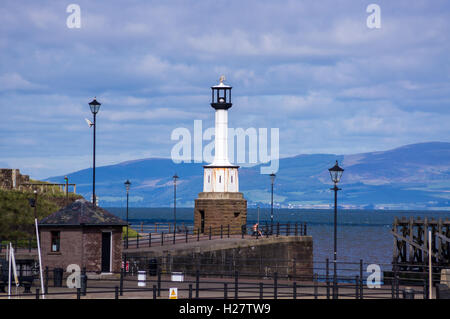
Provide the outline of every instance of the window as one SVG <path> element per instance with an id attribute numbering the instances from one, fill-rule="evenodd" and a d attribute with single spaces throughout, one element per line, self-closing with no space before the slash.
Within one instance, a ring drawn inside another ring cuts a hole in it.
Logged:
<path id="1" fill-rule="evenodd" d="M 60 250 L 60 231 L 52 231 L 51 234 L 51 252 L 59 252 Z"/>

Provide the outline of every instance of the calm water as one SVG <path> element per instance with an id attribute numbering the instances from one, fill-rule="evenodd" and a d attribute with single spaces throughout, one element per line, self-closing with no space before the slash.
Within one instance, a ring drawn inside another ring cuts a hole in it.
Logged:
<path id="1" fill-rule="evenodd" d="M 379 211 L 357 210 L 338 210 L 338 261 L 357 262 L 361 259 L 366 263 L 388 264 L 392 261 L 393 238 L 390 232 L 394 217 L 425 217 L 438 219 L 450 218 L 450 212 L 412 211 Z M 324 262 L 326 258 L 333 259 L 333 225 L 334 215 L 333 210 L 274 209 L 274 221 L 284 223 L 307 222 L 308 234 L 313 236 L 315 262 Z M 173 208 L 129 208 L 129 222 L 138 223 L 169 222 L 173 221 Z M 177 208 L 177 223 L 193 223 L 193 208 Z M 270 220 L 270 209 L 260 209 L 260 224 Z M 248 224 L 256 223 L 257 217 L 257 209 L 248 209 Z M 122 208 L 108 208 L 109 211 L 125 219 L 126 210 Z"/>

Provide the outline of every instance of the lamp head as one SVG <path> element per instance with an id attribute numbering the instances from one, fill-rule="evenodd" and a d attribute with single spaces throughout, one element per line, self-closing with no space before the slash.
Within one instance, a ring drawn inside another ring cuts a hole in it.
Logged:
<path id="1" fill-rule="evenodd" d="M 94 114 L 94 115 L 98 113 L 99 109 L 100 109 L 101 103 L 98 102 L 95 97 L 94 98 L 89 104 L 92 114 Z"/>
<path id="2" fill-rule="evenodd" d="M 129 191 L 131 183 L 128 179 L 127 179 L 125 183 L 124 184 L 126 188 L 127 191 Z"/>
<path id="3" fill-rule="evenodd" d="M 338 166 L 338 162 L 336 159 L 336 164 L 331 168 L 327 170 L 329 170 L 331 179 L 335 185 L 336 184 L 339 183 L 340 180 L 344 171 L 345 170 Z"/>

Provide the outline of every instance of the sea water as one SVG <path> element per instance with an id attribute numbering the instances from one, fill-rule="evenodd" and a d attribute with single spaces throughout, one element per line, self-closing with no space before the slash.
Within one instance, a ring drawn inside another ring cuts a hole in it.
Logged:
<path id="1" fill-rule="evenodd" d="M 377 264 L 386 270 L 391 267 L 394 239 L 390 232 L 395 217 L 402 218 L 418 217 L 431 219 L 450 218 L 450 212 L 428 211 L 402 211 L 380 210 L 339 210 L 338 211 L 337 226 L 337 262 L 349 263 L 347 267 L 357 269 L 361 259 L 365 266 L 369 264 Z M 305 222 L 307 226 L 307 233 L 313 237 L 313 257 L 315 266 L 319 273 L 323 273 L 325 259 L 333 260 L 334 240 L 334 210 L 283 209 L 274 209 L 274 223 L 300 223 Z M 129 208 L 129 221 L 133 224 L 163 222 L 173 222 L 173 208 Z M 176 208 L 177 224 L 193 224 L 193 208 Z M 260 209 L 259 217 L 260 226 L 266 222 L 270 223 L 270 208 Z M 250 226 L 258 221 L 258 209 L 248 209 L 247 221 Z M 125 208 L 108 208 L 108 210 L 120 217 L 125 218 Z M 330 272 L 333 267 L 330 263 Z"/>

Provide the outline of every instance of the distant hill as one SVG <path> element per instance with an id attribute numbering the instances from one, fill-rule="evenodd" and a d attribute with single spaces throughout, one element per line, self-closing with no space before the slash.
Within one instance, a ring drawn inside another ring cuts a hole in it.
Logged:
<path id="1" fill-rule="evenodd" d="M 302 155 L 280 159 L 275 185 L 274 196 L 276 205 L 281 207 L 328 208 L 333 201 L 333 195 L 329 189 L 331 185 L 328 170 L 338 159 L 345 170 L 341 185 L 343 189 L 339 194 L 339 203 L 346 208 L 407 209 L 450 209 L 450 143 L 431 142 L 408 145 L 387 151 L 348 155 L 318 154 Z M 96 190 L 101 206 L 125 206 L 125 189 L 123 184 L 128 178 L 132 183 L 130 202 L 135 207 L 169 207 L 173 205 L 173 186 L 172 177 L 175 172 L 180 176 L 177 189 L 177 206 L 192 207 L 198 193 L 202 191 L 203 175 L 203 164 L 174 164 L 171 159 L 149 158 L 96 168 Z M 270 176 L 260 174 L 260 165 L 240 169 L 240 189 L 244 194 L 250 207 L 258 205 L 265 206 L 270 205 Z M 92 168 L 67 174 L 71 183 L 77 183 L 77 189 L 85 198 L 90 199 L 92 188 Z M 50 182 L 63 182 L 64 176 L 47 178 Z"/>

